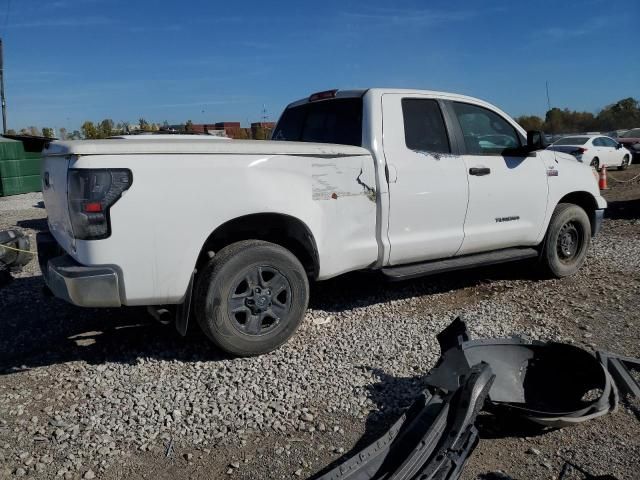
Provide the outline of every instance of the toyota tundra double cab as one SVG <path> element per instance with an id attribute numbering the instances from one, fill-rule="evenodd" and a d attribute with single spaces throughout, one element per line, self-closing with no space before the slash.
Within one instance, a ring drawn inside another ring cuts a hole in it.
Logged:
<path id="1" fill-rule="evenodd" d="M 289 105 L 280 117 L 270 141 L 222 141 L 204 136 L 154 136 L 86 141 L 52 142 L 44 151 L 42 182 L 50 232 L 38 237 L 40 263 L 47 286 L 57 296 L 81 307 L 143 306 L 173 312 L 178 330 L 184 335 L 190 318 L 195 318 L 206 335 L 219 347 L 236 355 L 255 355 L 274 350 L 292 336 L 304 317 L 309 297 L 309 282 L 325 280 L 353 270 L 377 270 L 393 281 L 494 263 L 530 259 L 551 276 L 562 277 L 575 273 L 585 260 L 592 236 L 600 230 L 605 206 L 590 168 L 565 154 L 544 149 L 542 132 L 525 132 L 511 117 L 487 102 L 461 95 L 429 91 L 372 88 L 365 90 L 334 90 L 317 93 Z"/>

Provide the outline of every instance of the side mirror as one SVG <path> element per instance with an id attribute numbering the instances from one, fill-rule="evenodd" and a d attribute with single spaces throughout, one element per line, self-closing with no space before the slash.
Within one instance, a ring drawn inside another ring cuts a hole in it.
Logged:
<path id="1" fill-rule="evenodd" d="M 541 150 L 546 148 L 547 144 L 544 133 L 541 131 L 537 131 L 527 131 L 527 149 L 530 151 Z"/>
<path id="2" fill-rule="evenodd" d="M 618 143 L 617 142 L 616 149 L 619 149 L 623 147 L 624 146 L 620 143 Z"/>

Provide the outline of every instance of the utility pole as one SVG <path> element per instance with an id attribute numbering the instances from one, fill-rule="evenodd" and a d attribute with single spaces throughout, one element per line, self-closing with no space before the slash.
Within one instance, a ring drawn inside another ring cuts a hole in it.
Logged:
<path id="1" fill-rule="evenodd" d="M 4 78 L 3 55 L 3 43 L 1 38 L 0 40 L 0 97 L 2 109 L 3 134 L 7 133 L 6 108 L 5 94 L 4 87 Z"/>

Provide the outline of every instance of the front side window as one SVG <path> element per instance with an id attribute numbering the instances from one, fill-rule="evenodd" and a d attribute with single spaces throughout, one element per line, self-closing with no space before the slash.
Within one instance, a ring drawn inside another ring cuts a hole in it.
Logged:
<path id="1" fill-rule="evenodd" d="M 408 148 L 415 151 L 442 153 L 451 153 L 450 144 L 443 116 L 437 101 L 432 99 L 403 98 L 402 103 L 403 118 L 405 137 L 405 143 Z"/>
<path id="2" fill-rule="evenodd" d="M 522 146 L 522 140 L 514 127 L 502 117 L 493 111 L 474 105 L 457 102 L 453 102 L 453 107 L 463 133 L 467 153 L 477 155 L 501 155 L 505 150 L 517 148 Z"/>
<path id="3" fill-rule="evenodd" d="M 615 147 L 617 146 L 617 142 L 612 139 L 607 137 L 603 137 L 602 139 L 606 147 Z"/>

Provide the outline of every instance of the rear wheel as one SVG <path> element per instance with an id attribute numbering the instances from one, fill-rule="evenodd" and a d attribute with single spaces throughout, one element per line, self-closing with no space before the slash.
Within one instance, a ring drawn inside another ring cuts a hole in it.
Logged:
<path id="1" fill-rule="evenodd" d="M 276 244 L 255 240 L 236 242 L 224 248 L 207 263 L 198 278 L 195 293 L 195 315 L 203 331 L 217 346 L 234 355 L 247 356 L 266 353 L 275 349 L 287 341 L 294 333 L 303 319 L 308 304 L 309 288 L 307 275 L 299 260 L 289 251 Z"/>
<path id="2" fill-rule="evenodd" d="M 546 273 L 554 277 L 559 278 L 571 275 L 577 272 L 584 262 L 591 239 L 591 226 L 590 221 L 584 209 L 574 204 L 567 204 L 561 203 L 556 208 L 552 216 L 547 232 L 541 256 L 542 266 Z"/>
<path id="3" fill-rule="evenodd" d="M 630 159 L 629 155 L 625 155 L 620 166 L 619 165 L 619 170 L 624 170 L 629 166 L 630 160 Z"/>
<path id="4" fill-rule="evenodd" d="M 595 156 L 589 165 L 597 170 L 599 170 L 600 166 L 600 163 L 598 158 L 596 157 Z"/>

